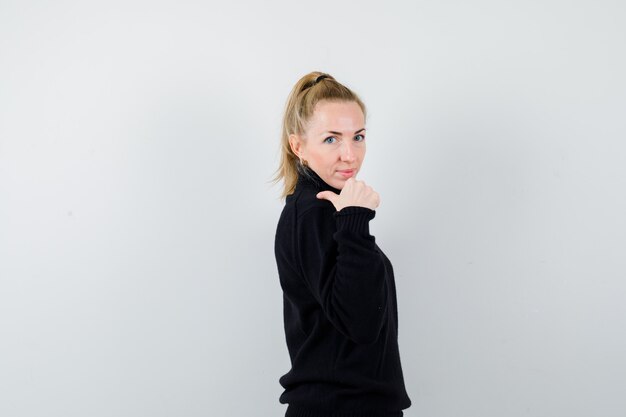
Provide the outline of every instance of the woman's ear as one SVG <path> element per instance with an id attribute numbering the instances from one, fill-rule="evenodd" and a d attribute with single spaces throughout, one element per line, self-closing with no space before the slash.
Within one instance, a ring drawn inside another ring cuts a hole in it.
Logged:
<path id="1" fill-rule="evenodd" d="M 298 158 L 302 159 L 302 155 L 301 154 L 303 146 L 302 145 L 302 139 L 299 135 L 295 134 L 290 134 L 289 137 L 289 143 L 292 151 Z"/>

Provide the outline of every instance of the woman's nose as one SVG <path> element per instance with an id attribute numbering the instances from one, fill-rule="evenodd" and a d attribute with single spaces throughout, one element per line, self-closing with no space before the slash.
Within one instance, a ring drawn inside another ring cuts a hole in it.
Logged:
<path id="1" fill-rule="evenodd" d="M 354 161 L 355 157 L 354 148 L 353 150 L 353 145 L 349 142 L 344 141 L 341 145 L 340 156 L 341 160 L 346 162 L 350 162 Z"/>

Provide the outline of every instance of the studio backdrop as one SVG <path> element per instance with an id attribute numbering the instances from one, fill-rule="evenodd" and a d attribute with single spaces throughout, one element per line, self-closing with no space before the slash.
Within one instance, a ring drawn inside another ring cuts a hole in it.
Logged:
<path id="1" fill-rule="evenodd" d="M 626 7 L 622 1 L 315 1 L 33 1 L 1 0 L 0 5 L 0 415 L 8 417 L 282 416 L 279 379 L 290 367 L 283 326 L 282 297 L 273 251 L 276 226 L 282 206 L 280 185 L 270 181 L 278 165 L 281 118 L 288 92 L 300 77 L 311 71 L 325 71 L 360 95 L 367 107 L 367 153 L 359 177 L 379 191 L 381 202 L 370 230 L 394 265 L 399 305 L 399 345 L 407 390 L 412 402 L 406 417 L 622 417 L 626 411 L 626 221 L 626 81 Z"/>

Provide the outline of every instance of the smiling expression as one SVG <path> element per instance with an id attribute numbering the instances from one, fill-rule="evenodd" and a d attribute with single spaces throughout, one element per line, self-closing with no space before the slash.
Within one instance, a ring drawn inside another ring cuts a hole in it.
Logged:
<path id="1" fill-rule="evenodd" d="M 309 167 L 319 175 L 322 180 L 332 187 L 341 190 L 348 178 L 355 177 L 359 171 L 364 158 L 366 149 L 365 136 L 364 115 L 359 105 L 352 101 L 343 101 L 339 102 L 323 100 L 317 103 L 303 135 L 292 134 L 289 138 L 291 149 L 298 157 L 307 161 Z"/>

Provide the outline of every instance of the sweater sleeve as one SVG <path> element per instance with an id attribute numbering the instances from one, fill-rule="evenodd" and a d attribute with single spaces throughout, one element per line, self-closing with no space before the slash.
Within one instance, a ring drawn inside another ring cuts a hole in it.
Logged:
<path id="1" fill-rule="evenodd" d="M 376 249 L 375 238 L 369 232 L 369 222 L 375 215 L 375 211 L 368 208 L 357 206 L 349 206 L 335 212 L 321 207 L 314 207 L 303 214 L 297 222 L 298 242 L 298 255 L 305 281 L 327 317 L 337 330 L 356 343 L 363 344 L 373 343 L 378 337 L 387 313 L 387 294 L 386 273 L 383 255 Z"/>

